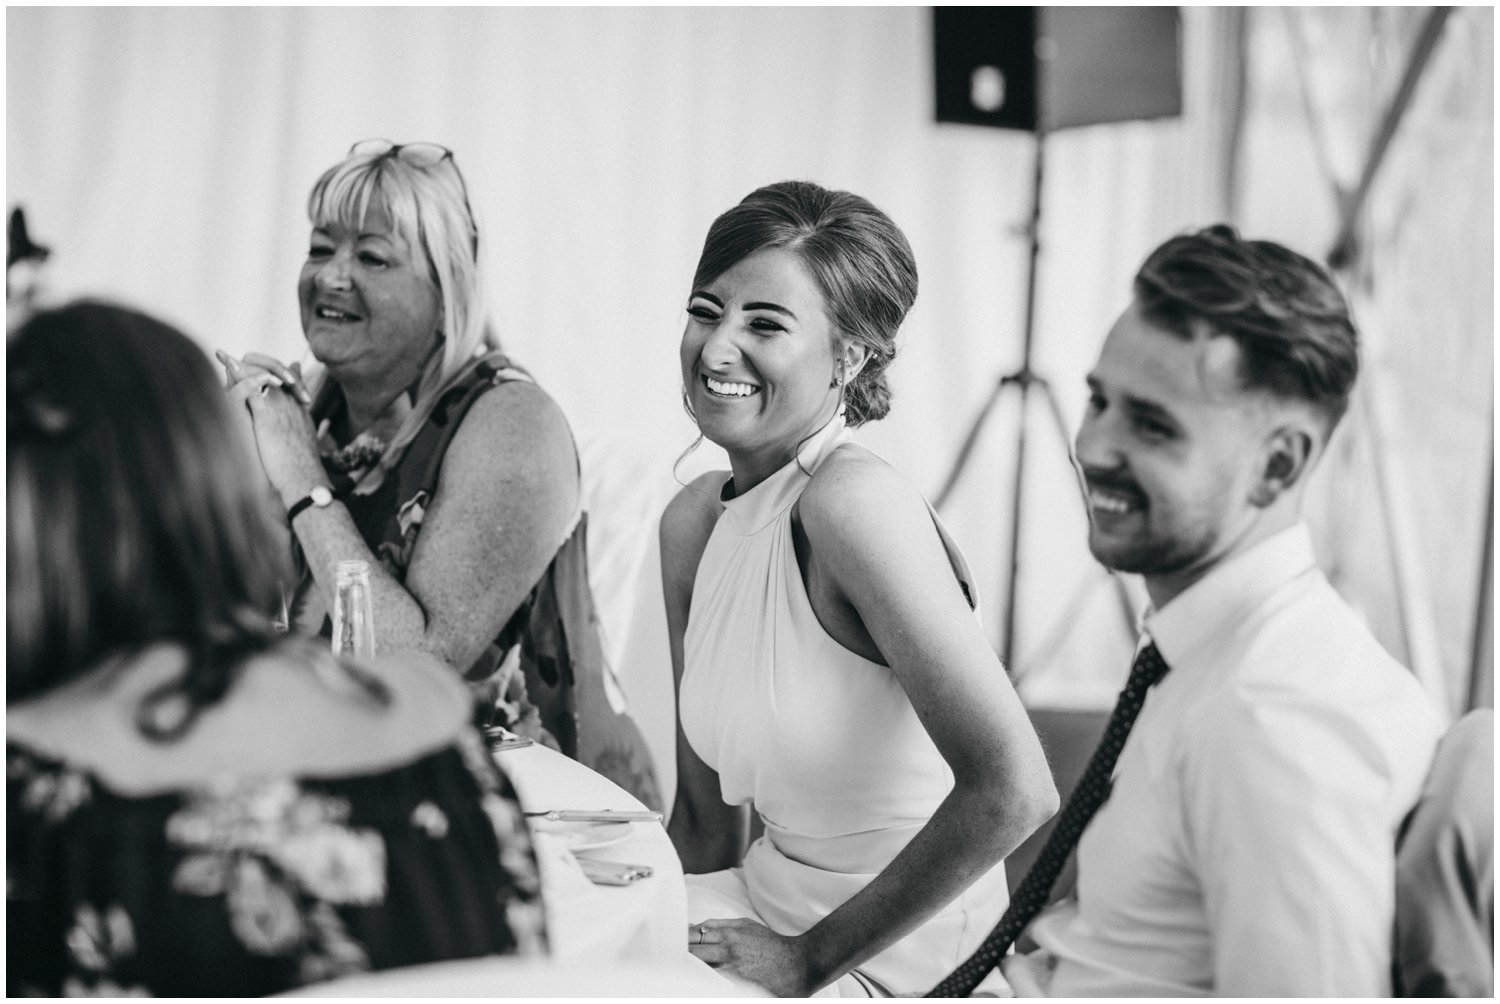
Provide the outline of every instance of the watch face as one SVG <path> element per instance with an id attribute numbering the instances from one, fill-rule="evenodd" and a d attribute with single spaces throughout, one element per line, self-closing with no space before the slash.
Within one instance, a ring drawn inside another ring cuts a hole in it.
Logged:
<path id="1" fill-rule="evenodd" d="M 329 505 L 334 500 L 331 491 L 326 487 L 320 486 L 312 489 L 309 493 L 312 502 L 315 506 L 322 507 Z"/>

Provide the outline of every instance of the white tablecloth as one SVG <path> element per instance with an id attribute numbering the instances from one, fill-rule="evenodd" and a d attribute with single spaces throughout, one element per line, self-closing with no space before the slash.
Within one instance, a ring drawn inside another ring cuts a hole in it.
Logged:
<path id="1" fill-rule="evenodd" d="M 549 939 L 554 960 L 580 960 L 674 958 L 686 955 L 687 927 L 685 885 L 679 859 L 661 823 L 639 822 L 610 825 L 629 828 L 625 840 L 594 850 L 578 850 L 576 855 L 652 867 L 653 875 L 626 886 L 594 885 L 584 877 L 565 841 L 543 832 L 535 833 L 548 915 Z M 560 809 L 599 810 L 644 810 L 638 800 L 594 771 L 545 747 L 535 745 L 496 753 L 496 761 L 513 781 L 525 811 Z"/>
<path id="2" fill-rule="evenodd" d="M 305 987 L 284 996 L 309 997 L 735 997 L 766 996 L 760 988 L 722 977 L 688 953 L 685 886 L 679 859 L 661 823 L 613 824 L 629 827 L 625 839 L 606 847 L 575 852 L 604 860 L 651 866 L 652 876 L 625 886 L 592 885 L 582 874 L 565 840 L 536 834 L 551 948 L 550 958 L 490 957 L 449 961 L 370 973 Z M 586 767 L 542 746 L 531 746 L 497 753 L 496 759 L 516 787 L 524 809 L 643 810 L 637 799 Z"/>
<path id="3" fill-rule="evenodd" d="M 403 998 L 675 998 L 770 997 L 768 993 L 748 983 L 726 980 L 685 952 L 675 961 L 657 959 L 635 962 L 574 960 L 564 963 L 553 960 L 495 956 L 444 962 L 389 970 L 315 984 L 281 996 L 294 997 Z"/>

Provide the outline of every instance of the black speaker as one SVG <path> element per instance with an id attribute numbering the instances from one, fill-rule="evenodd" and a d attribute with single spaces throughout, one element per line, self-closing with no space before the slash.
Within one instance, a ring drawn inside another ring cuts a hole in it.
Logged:
<path id="1" fill-rule="evenodd" d="M 1180 19 L 1177 7 L 938 7 L 934 8 L 936 120 L 1040 132 L 1090 124 L 1176 116 L 1181 112 L 1180 63 Z"/>

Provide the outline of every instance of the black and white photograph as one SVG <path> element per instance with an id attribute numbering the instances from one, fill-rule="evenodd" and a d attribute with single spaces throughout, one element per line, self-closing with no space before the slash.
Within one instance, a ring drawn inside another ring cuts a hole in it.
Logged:
<path id="1" fill-rule="evenodd" d="M 713 6 L 13 6 L 6 8 L 7 422 L 7 996 L 337 997 L 1494 997 L 1495 9 L 1409 6 Z"/>

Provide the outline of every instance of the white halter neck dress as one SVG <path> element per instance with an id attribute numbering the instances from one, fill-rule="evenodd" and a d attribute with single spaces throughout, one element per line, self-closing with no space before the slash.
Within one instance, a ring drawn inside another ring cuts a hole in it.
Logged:
<path id="1" fill-rule="evenodd" d="M 685 736 L 697 754 L 718 773 L 726 804 L 752 804 L 764 823 L 764 835 L 751 846 L 740 868 L 688 878 L 689 921 L 747 917 L 788 936 L 802 933 L 869 883 L 926 823 L 953 785 L 952 773 L 927 734 L 893 671 L 846 649 L 829 636 L 817 619 L 807 596 L 793 544 L 790 513 L 819 463 L 853 438 L 840 417 L 803 446 L 799 458 L 739 497 L 728 500 L 703 554 L 694 584 L 685 636 L 679 711 Z M 998 920 L 1008 901 L 1003 862 L 908 936 L 860 966 L 858 982 L 842 981 L 827 989 L 833 994 L 861 989 L 900 993 L 924 992 L 967 957 Z M 968 566 L 932 513 L 957 575 L 972 590 Z"/>

